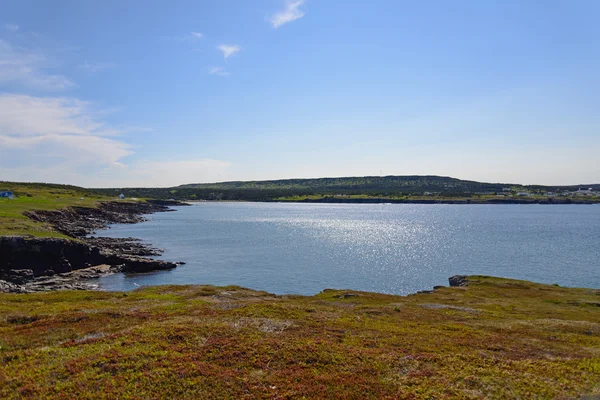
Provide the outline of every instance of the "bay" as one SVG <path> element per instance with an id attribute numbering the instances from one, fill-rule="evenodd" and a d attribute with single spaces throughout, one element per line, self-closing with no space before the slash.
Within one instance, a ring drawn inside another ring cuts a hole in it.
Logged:
<path id="1" fill-rule="evenodd" d="M 102 277 L 97 283 L 105 290 L 130 290 L 144 285 L 190 284 L 237 285 L 279 294 L 290 293 L 312 295 L 326 288 L 350 289 L 407 295 L 437 285 L 447 285 L 447 277 L 457 274 L 482 274 L 579 287 L 600 288 L 600 205 L 445 205 L 401 204 L 340 204 L 201 202 L 188 207 L 176 207 L 177 211 L 150 215 L 149 221 L 133 225 L 113 225 L 109 230 L 98 232 L 98 236 L 119 237 L 136 237 L 166 251 L 160 258 L 187 263 L 173 270 L 131 275 L 118 274 Z"/>

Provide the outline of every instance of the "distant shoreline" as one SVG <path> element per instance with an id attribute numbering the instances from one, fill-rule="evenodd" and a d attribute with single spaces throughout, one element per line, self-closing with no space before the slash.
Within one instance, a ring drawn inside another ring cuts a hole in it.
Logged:
<path id="1" fill-rule="evenodd" d="M 440 204 L 463 205 L 499 205 L 522 204 L 532 205 L 536 204 L 540 205 L 595 205 L 600 204 L 600 200 L 595 199 L 591 201 L 569 199 L 561 200 L 554 199 L 550 201 L 544 200 L 506 199 L 480 200 L 449 200 L 447 199 L 417 200 L 376 198 L 324 198 L 320 199 L 284 200 L 271 199 L 261 200 L 181 200 L 184 202 L 192 204 L 203 203 L 239 203 L 243 202 L 250 203 L 297 203 L 324 204 Z"/>

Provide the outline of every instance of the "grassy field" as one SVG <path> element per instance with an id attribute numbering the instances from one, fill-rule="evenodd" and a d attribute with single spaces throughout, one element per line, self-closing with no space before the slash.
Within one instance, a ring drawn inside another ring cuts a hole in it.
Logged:
<path id="1" fill-rule="evenodd" d="M 48 225 L 36 222 L 24 216 L 22 212 L 33 210 L 53 210 L 73 206 L 94 207 L 99 200 L 109 200 L 109 197 L 91 193 L 85 189 L 72 186 L 0 182 L 0 190 L 11 190 L 17 197 L 13 199 L 0 198 L 0 235 L 30 235 L 38 237 L 63 237 L 65 236 L 55 231 Z"/>
<path id="2" fill-rule="evenodd" d="M 497 278 L 471 277 L 468 288 L 442 288 L 431 294 L 419 294 L 406 297 L 369 293 L 329 290 L 312 297 L 272 295 L 235 287 L 185 286 L 150 287 L 127 293 L 105 292 L 57 292 L 23 295 L 0 294 L 0 398 L 234 398 L 410 398 L 567 398 L 600 395 L 600 290 L 572 289 Z"/>

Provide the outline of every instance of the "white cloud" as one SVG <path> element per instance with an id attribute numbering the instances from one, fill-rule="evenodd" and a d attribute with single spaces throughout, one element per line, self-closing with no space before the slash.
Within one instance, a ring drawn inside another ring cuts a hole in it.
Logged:
<path id="1" fill-rule="evenodd" d="M 109 69 L 115 68 L 117 64 L 113 63 L 90 63 L 87 61 L 86 61 L 78 66 L 79 70 L 80 69 L 86 70 L 93 73 L 104 70 Z"/>
<path id="2" fill-rule="evenodd" d="M 269 20 L 273 27 L 277 28 L 285 24 L 301 18 L 306 14 L 298 8 L 304 3 L 304 0 L 293 0 L 287 2 L 285 8 L 271 16 Z"/>
<path id="3" fill-rule="evenodd" d="M 218 76 L 222 77 L 226 77 L 230 75 L 231 74 L 222 67 L 211 67 L 209 70 L 209 74 Z"/>
<path id="4" fill-rule="evenodd" d="M 200 182 L 211 182 L 227 180 L 231 180 L 230 163 L 225 161 L 209 159 L 198 159 L 196 160 L 164 161 L 154 161 L 144 160 L 127 165 L 119 162 L 115 162 L 105 168 L 89 173 L 82 172 L 82 168 L 77 168 L 64 164 L 53 164 L 43 168 L 33 165 L 28 165 L 24 167 L 4 167 L 0 163 L 0 172 L 3 179 L 13 181 L 64 183 L 73 184 L 86 187 L 168 187 L 182 184 Z"/>
<path id="5" fill-rule="evenodd" d="M 162 36 L 161 39 L 164 40 L 176 42 L 195 42 L 199 40 L 201 40 L 205 38 L 205 36 L 202 32 L 191 31 L 181 35 L 171 36 Z"/>
<path id="6" fill-rule="evenodd" d="M 4 28 L 9 31 L 14 32 L 18 31 L 20 27 L 16 24 L 8 23 L 3 25 Z"/>
<path id="7" fill-rule="evenodd" d="M 18 94 L 0 93 L 0 177 L 5 180 L 71 183 L 89 187 L 96 186 L 168 186 L 196 181 L 216 180 L 228 172 L 230 162 L 208 159 L 161 161 L 142 160 L 134 162 L 126 162 L 126 157 L 133 155 L 133 148 L 122 137 L 130 128 L 120 129 L 111 127 L 98 119 L 104 113 L 93 110 L 89 103 L 74 98 L 54 97 L 38 97 Z"/>
<path id="8" fill-rule="evenodd" d="M 65 90 L 76 85 L 63 75 L 51 74 L 44 71 L 48 63 L 46 56 L 42 52 L 18 48 L 13 46 L 5 40 L 0 39 L 0 84 L 15 84 L 24 86 L 30 88 L 45 90 Z"/>
<path id="9" fill-rule="evenodd" d="M 38 97 L 16 94 L 5 93 L 0 95 L 0 135 L 25 136 L 34 136 L 58 134 L 98 136 L 113 136 L 119 133 L 116 129 L 109 128 L 97 121 L 88 103 L 77 99 L 58 97 Z"/>
<path id="10" fill-rule="evenodd" d="M 217 49 L 222 52 L 224 59 L 226 59 L 232 55 L 240 51 L 241 50 L 240 46 L 236 45 L 220 45 L 216 47 L 218 48 Z"/>
<path id="11" fill-rule="evenodd" d="M 63 98 L 48 98 L 14 94 L 0 94 L 0 148 L 4 153 L 0 159 L 0 166 L 9 166 L 4 163 L 13 164 L 18 163 L 27 166 L 51 167 L 55 165 L 68 165 L 74 168 L 83 165 L 109 165 L 132 153 L 128 144 L 113 137 L 121 133 L 116 129 L 108 127 L 103 123 L 97 121 L 88 104 L 77 99 Z"/>

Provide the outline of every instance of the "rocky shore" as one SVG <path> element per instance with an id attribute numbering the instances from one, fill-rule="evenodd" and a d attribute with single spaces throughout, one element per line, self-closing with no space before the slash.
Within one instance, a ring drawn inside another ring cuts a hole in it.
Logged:
<path id="1" fill-rule="evenodd" d="M 179 263 L 152 259 L 151 257 L 160 255 L 162 251 L 142 243 L 136 238 L 105 238 L 88 236 L 115 223 L 137 223 L 145 220 L 145 215 L 157 212 L 174 211 L 168 206 L 187 205 L 179 201 L 160 201 L 132 202 L 103 202 L 97 208 L 73 207 L 61 210 L 49 211 L 40 210 L 24 213 L 31 219 L 49 224 L 57 231 L 62 233 L 72 239 L 50 238 L 34 238 L 15 236 L 0 237 L 0 292 L 16 292 L 21 293 L 62 289 L 97 289 L 96 285 L 89 283 L 90 279 L 106 274 L 121 272 L 126 273 L 145 272 L 175 268 Z"/>

